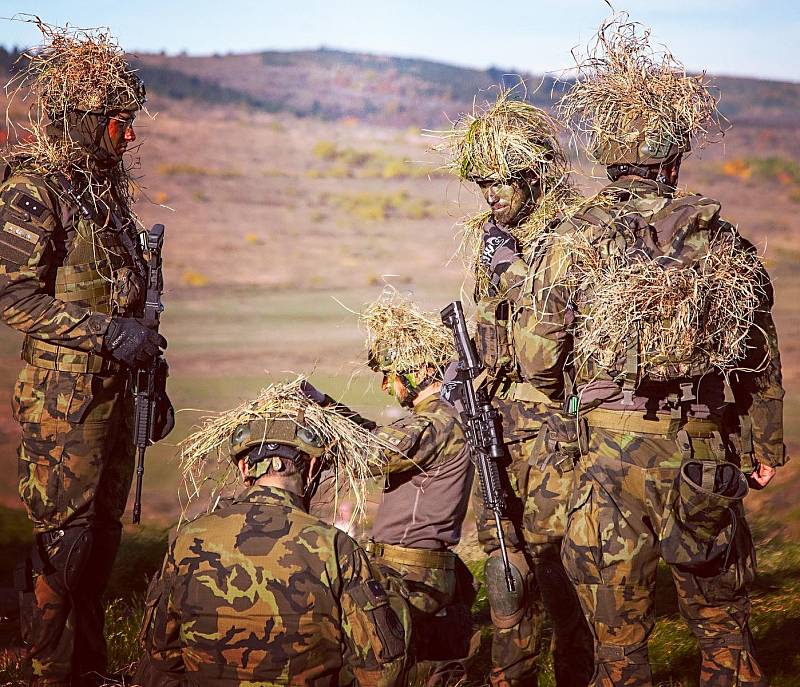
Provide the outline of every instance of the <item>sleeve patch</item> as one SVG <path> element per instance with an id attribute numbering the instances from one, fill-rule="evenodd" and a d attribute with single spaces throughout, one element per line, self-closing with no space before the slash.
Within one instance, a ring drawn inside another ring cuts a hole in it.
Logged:
<path id="1" fill-rule="evenodd" d="M 11 204 L 15 208 L 32 216 L 41 219 L 42 215 L 48 212 L 48 208 L 41 202 L 26 194 L 18 192 Z"/>
<path id="2" fill-rule="evenodd" d="M 35 246 L 38 242 L 40 237 L 36 233 L 8 221 L 6 221 L 3 227 L 3 231 L 20 238 Z"/>

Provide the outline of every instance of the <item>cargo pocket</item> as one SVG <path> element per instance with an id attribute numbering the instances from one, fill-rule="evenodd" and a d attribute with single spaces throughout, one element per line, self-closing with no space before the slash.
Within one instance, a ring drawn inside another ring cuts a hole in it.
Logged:
<path id="1" fill-rule="evenodd" d="M 357 609 L 359 615 L 367 621 L 362 630 L 365 636 L 360 638 L 367 641 L 379 663 L 387 663 L 403 655 L 406 647 L 405 629 L 398 616 L 390 605 L 389 597 L 380 583 L 374 579 L 368 579 L 350 590 L 349 594 Z"/>
<path id="2" fill-rule="evenodd" d="M 732 464 L 709 461 L 688 460 L 683 463 L 668 502 L 668 512 L 661 530 L 661 554 L 666 564 L 678 566 L 683 570 L 704 576 L 714 575 L 726 567 L 736 556 L 737 541 L 741 538 L 740 529 L 748 529 L 741 510 L 741 503 L 748 490 L 746 479 L 738 467 Z"/>
<path id="3" fill-rule="evenodd" d="M 582 473 L 577 476 L 576 483 L 569 501 L 566 532 L 562 548 L 562 561 L 574 584 L 603 584 L 601 572 L 602 550 L 599 522 L 593 500 L 594 485 L 588 476 Z"/>

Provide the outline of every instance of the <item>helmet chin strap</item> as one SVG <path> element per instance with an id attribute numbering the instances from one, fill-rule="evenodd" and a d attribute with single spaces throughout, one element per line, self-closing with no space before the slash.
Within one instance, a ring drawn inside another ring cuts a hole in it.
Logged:
<path id="1" fill-rule="evenodd" d="M 401 402 L 401 406 L 407 407 L 411 407 L 420 393 L 438 380 L 435 372 L 428 374 L 422 381 L 414 383 L 409 379 L 410 375 L 406 374 L 398 374 L 401 382 L 406 390 L 407 394 L 406 398 Z"/>

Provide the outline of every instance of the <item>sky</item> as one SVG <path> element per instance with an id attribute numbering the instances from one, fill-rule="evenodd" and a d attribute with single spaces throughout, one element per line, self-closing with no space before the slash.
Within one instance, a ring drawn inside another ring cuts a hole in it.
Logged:
<path id="1" fill-rule="evenodd" d="M 512 71 L 559 72 L 573 65 L 572 48 L 585 46 L 610 9 L 604 0 L 398 0 L 394 1 L 374 0 L 145 0 L 0 0 L 0 17 L 8 18 L 21 13 L 35 14 L 48 22 L 82 27 L 109 26 L 126 51 L 204 54 L 327 47 L 362 52 L 424 58 L 478 68 L 493 66 Z M 614 3 L 615 9 L 628 11 L 633 19 L 651 26 L 655 42 L 664 44 L 692 71 L 706 70 L 713 74 L 748 76 L 800 82 L 800 1 L 791 0 L 630 0 L 625 5 Z M 0 44 L 26 46 L 39 42 L 35 25 L 0 19 Z"/>

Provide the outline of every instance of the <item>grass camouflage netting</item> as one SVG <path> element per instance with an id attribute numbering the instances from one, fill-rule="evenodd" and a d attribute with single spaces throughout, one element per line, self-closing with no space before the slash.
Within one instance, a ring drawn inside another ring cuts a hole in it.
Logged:
<path id="1" fill-rule="evenodd" d="M 368 431 L 338 412 L 339 405 L 321 406 L 309 400 L 299 389 L 305 377 L 300 376 L 292 381 L 271 384 L 260 391 L 256 398 L 230 410 L 206 418 L 201 427 L 179 443 L 179 455 L 180 469 L 183 475 L 183 495 L 188 498 L 183 511 L 203 493 L 209 492 L 208 510 L 212 509 L 225 490 L 240 482 L 238 470 L 230 461 L 228 454 L 229 439 L 238 426 L 252 420 L 287 418 L 295 420 L 302 411 L 303 424 L 323 439 L 334 469 L 336 493 L 346 493 L 353 498 L 353 520 L 363 517 L 366 500 L 366 480 L 371 477 L 370 466 L 381 468 L 383 464 L 379 457 L 379 450 L 393 448 Z"/>
<path id="2" fill-rule="evenodd" d="M 22 54 L 17 62 L 20 72 L 7 83 L 6 90 L 12 97 L 21 94 L 23 101 L 30 96 L 36 97 L 40 115 L 60 117 L 69 111 L 102 111 L 120 109 L 138 109 L 143 107 L 145 99 L 140 80 L 126 62 L 125 53 L 106 29 L 83 29 L 48 25 L 36 17 L 24 21 L 35 23 L 42 34 L 44 44 Z"/>
<path id="3" fill-rule="evenodd" d="M 579 307 L 573 357 L 577 368 L 582 369 L 590 362 L 604 369 L 612 369 L 624 353 L 631 334 L 639 335 L 639 372 L 653 379 L 668 379 L 696 373 L 690 371 L 711 366 L 726 375 L 735 370 L 747 354 L 749 337 L 756 313 L 765 299 L 761 262 L 757 254 L 744 246 L 735 231 L 718 233 L 710 242 L 707 253 L 688 265 L 665 266 L 641 253 L 633 259 L 611 259 L 599 250 L 585 232 L 559 234 L 557 240 L 563 244 L 560 254 L 570 261 L 563 280 Z"/>
<path id="4" fill-rule="evenodd" d="M 657 52 L 650 45 L 650 30 L 638 23 L 629 21 L 626 13 L 619 13 L 604 22 L 584 59 L 577 58 L 577 73 L 575 82 L 559 102 L 558 109 L 563 120 L 574 122 L 576 136 L 580 139 L 588 153 L 596 162 L 608 162 L 598 158 L 604 150 L 628 150 L 642 140 L 655 143 L 657 148 L 674 144 L 685 150 L 690 140 L 701 146 L 713 135 L 721 134 L 724 119 L 717 109 L 718 98 L 711 94 L 705 74 L 687 75 L 682 64 L 667 51 Z"/>
<path id="5" fill-rule="evenodd" d="M 377 361 L 381 370 L 391 372 L 408 372 L 417 370 L 428 364 L 433 365 L 442 375 L 447 364 L 457 357 L 451 332 L 444 326 L 438 313 L 421 311 L 410 297 L 401 295 L 394 287 L 387 286 L 376 300 L 363 309 L 359 315 L 359 321 L 367 334 L 366 346 L 369 359 Z"/>
<path id="6" fill-rule="evenodd" d="M 525 220 L 516 226 L 504 228 L 517 239 L 522 255 L 527 259 L 543 250 L 543 239 L 548 232 L 549 224 L 557 217 L 568 217 L 584 200 L 565 177 L 563 182 L 540 197 Z M 473 296 L 476 302 L 488 296 L 489 274 L 479 259 L 483 241 L 483 227 L 491 217 L 491 210 L 485 210 L 462 220 L 459 225 L 461 237 L 458 253 L 468 271 L 474 275 L 475 285 Z"/>
<path id="7" fill-rule="evenodd" d="M 473 111 L 462 115 L 447 132 L 433 132 L 442 142 L 435 147 L 449 156 L 445 168 L 463 180 L 488 179 L 508 180 L 518 178 L 523 174 L 532 172 L 541 180 L 544 191 L 556 187 L 568 173 L 568 165 L 557 138 L 559 127 L 556 121 L 544 111 L 523 100 L 513 98 L 515 89 L 500 88 L 495 103 L 487 103 L 482 107 L 473 106 Z"/>

